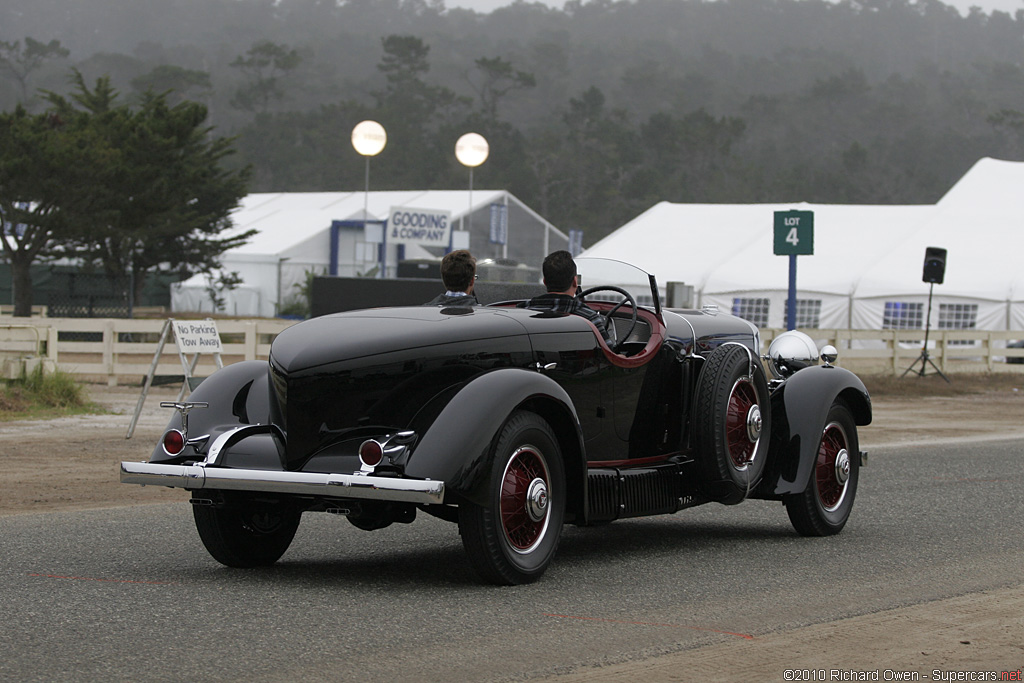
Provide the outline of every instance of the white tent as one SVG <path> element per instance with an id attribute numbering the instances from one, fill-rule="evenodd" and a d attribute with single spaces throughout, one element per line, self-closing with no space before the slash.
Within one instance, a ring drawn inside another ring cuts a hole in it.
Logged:
<path id="1" fill-rule="evenodd" d="M 477 258 L 498 257 L 539 264 L 548 249 L 566 248 L 567 237 L 508 192 L 495 190 L 474 190 L 471 194 L 466 191 L 396 191 L 313 193 L 264 193 L 247 195 L 232 215 L 233 227 L 228 234 L 237 234 L 256 229 L 256 234 L 245 244 L 222 254 L 222 273 L 237 273 L 243 283 L 233 289 L 218 290 L 217 283 L 204 273 L 172 286 L 171 300 L 173 311 L 214 311 L 212 292 L 224 301 L 223 311 L 233 315 L 273 316 L 297 293 L 296 286 L 304 283 L 307 272 L 352 276 L 367 273 L 380 264 L 380 245 L 367 239 L 363 222 L 385 222 L 394 206 L 450 212 L 453 230 L 460 232 Z M 387 245 L 385 266 L 392 276 L 399 259 L 438 258 L 437 254 L 413 245 Z M 507 240 L 503 245 L 490 242 L 491 215 L 502 215 L 491 207 L 501 207 L 507 220 Z"/>
<path id="2" fill-rule="evenodd" d="M 784 327 L 789 278 L 789 257 L 773 255 L 773 213 L 795 209 L 814 212 L 814 255 L 797 257 L 798 327 L 877 329 L 885 327 L 921 328 L 930 285 L 922 281 L 925 247 L 940 247 L 948 250 L 944 284 L 935 285 L 931 325 L 939 328 L 1024 329 L 1024 276 L 1012 267 L 1024 243 L 1024 163 L 982 159 L 934 206 L 876 206 L 804 204 L 710 205 L 659 204 L 588 249 L 584 255 L 623 259 L 656 274 L 662 286 L 669 280 L 693 285 L 696 305 L 715 304 L 721 309 L 738 313 L 762 326 Z"/>
<path id="3" fill-rule="evenodd" d="M 928 286 L 921 281 L 923 257 L 926 247 L 939 247 L 948 250 L 943 283 L 935 285 L 931 325 L 941 328 L 958 328 L 963 316 L 976 319 L 974 327 L 987 330 L 1024 330 L 1024 274 L 1019 267 L 1024 250 L 1024 163 L 985 158 L 979 161 L 936 205 L 931 217 L 906 239 L 885 250 L 866 273 L 857 291 L 858 307 L 854 315 L 855 327 L 868 329 L 881 327 L 885 301 L 912 302 L 915 311 L 926 307 Z"/>

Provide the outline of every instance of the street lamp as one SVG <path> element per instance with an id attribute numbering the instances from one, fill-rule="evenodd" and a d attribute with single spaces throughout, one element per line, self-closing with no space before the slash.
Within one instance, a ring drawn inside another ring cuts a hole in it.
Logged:
<path id="1" fill-rule="evenodd" d="M 460 163 L 469 168 L 469 228 L 472 228 L 472 209 L 473 169 L 483 163 L 489 156 L 489 145 L 484 137 L 476 133 L 467 133 L 460 137 L 456 143 L 455 148 L 456 157 Z"/>
<path id="2" fill-rule="evenodd" d="M 377 155 L 384 149 L 387 141 L 386 131 L 381 124 L 371 120 L 364 120 L 356 125 L 352 130 L 351 139 L 354 149 L 361 155 L 365 157 L 365 182 L 364 205 L 364 222 L 368 216 L 368 201 L 370 157 Z"/>
<path id="3" fill-rule="evenodd" d="M 386 131 L 381 124 L 372 120 L 364 120 L 356 125 L 352 130 L 351 141 L 356 152 L 365 157 L 364 215 L 363 213 L 364 233 L 367 229 L 370 165 L 370 157 L 377 155 L 384 149 L 387 141 Z M 380 248 L 381 272 L 381 277 L 386 277 L 386 245 L 383 241 L 383 234 Z"/>

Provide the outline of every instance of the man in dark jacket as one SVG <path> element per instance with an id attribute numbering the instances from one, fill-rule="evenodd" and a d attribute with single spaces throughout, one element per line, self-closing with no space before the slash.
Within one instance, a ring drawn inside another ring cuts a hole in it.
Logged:
<path id="1" fill-rule="evenodd" d="M 604 316 L 588 306 L 575 295 L 579 287 L 577 279 L 577 270 L 575 262 L 568 251 L 560 250 L 549 254 L 545 259 L 542 266 L 543 281 L 548 293 L 532 298 L 526 308 L 537 310 L 547 310 L 578 315 L 592 322 L 609 344 L 613 341 L 609 336 Z"/>
<path id="2" fill-rule="evenodd" d="M 473 293 L 476 276 L 476 261 L 469 251 L 464 249 L 450 252 L 443 257 L 441 264 L 441 277 L 447 291 L 439 295 L 425 305 L 442 306 L 475 306 L 480 304 Z"/>

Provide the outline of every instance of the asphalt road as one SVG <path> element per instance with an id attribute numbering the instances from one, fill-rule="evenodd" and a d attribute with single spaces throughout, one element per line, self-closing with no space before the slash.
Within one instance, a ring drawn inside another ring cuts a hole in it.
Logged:
<path id="1" fill-rule="evenodd" d="M 413 523 L 367 533 L 338 517 L 308 513 L 288 554 L 273 568 L 246 571 L 221 568 L 202 548 L 185 504 L 0 517 L 0 680 L 217 681 L 242 677 L 254 681 L 512 681 L 548 676 L 590 664 L 626 661 L 995 588 L 1020 585 L 1024 556 L 1019 524 L 1024 515 L 1024 473 L 1020 440 L 923 448 L 882 448 L 872 451 L 849 525 L 838 537 L 810 540 L 794 535 L 782 505 L 755 500 L 733 507 L 710 505 L 666 517 L 627 521 L 593 529 L 566 528 L 556 561 L 538 584 L 507 588 L 482 586 L 467 566 L 455 526 L 424 516 Z"/>

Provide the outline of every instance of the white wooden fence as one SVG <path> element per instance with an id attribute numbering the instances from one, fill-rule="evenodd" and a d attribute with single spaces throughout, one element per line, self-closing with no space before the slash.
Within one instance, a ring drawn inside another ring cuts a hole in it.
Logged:
<path id="1" fill-rule="evenodd" d="M 20 318 L 2 317 L 0 321 L 0 357 L 8 361 L 10 369 L 10 359 L 30 357 L 35 353 L 53 363 L 56 367 L 85 381 L 104 381 L 111 386 L 121 383 L 140 383 L 148 372 L 157 348 L 164 321 L 159 319 L 49 318 Z M 216 320 L 223 347 L 222 360 L 226 364 L 244 360 L 267 359 L 272 341 L 281 331 L 292 325 L 294 321 L 272 319 L 238 320 Z M 173 338 L 168 340 L 155 371 L 156 375 L 183 375 L 183 370 Z M 211 355 L 202 355 L 194 372 L 196 376 L 207 376 L 217 368 Z"/>
<path id="2" fill-rule="evenodd" d="M 879 374 L 902 374 L 909 367 L 920 369 L 924 338 L 924 330 L 887 330 L 803 329 L 820 347 L 827 343 L 836 347 L 839 352 L 838 364 L 857 372 Z M 928 357 L 944 373 L 1024 372 L 1024 348 L 1008 347 L 1012 343 L 1024 339 L 1024 331 L 940 330 L 930 330 L 928 337 Z M 771 339 L 785 331 L 780 329 L 762 330 L 762 351 L 766 352 Z M 934 372 L 929 365 L 928 372 Z"/>
<path id="3" fill-rule="evenodd" d="M 0 317 L 0 360 L 6 377 L 16 377 L 20 368 L 42 362 L 86 381 L 131 384 L 141 383 L 152 362 L 164 321 L 155 319 L 26 318 Z M 820 346 L 828 342 L 839 349 L 839 364 L 857 372 L 901 374 L 910 367 L 920 368 L 924 332 L 919 330 L 882 330 L 804 329 Z M 1024 372 L 1024 348 L 1007 348 L 1008 343 L 1024 338 L 1024 331 L 932 330 L 929 334 L 929 356 L 944 373 L 983 372 Z M 238 320 L 220 319 L 217 323 L 224 349 L 222 357 L 225 364 L 252 359 L 267 359 L 272 340 L 294 321 L 270 319 Z M 155 372 L 159 375 L 182 376 L 182 367 L 172 338 L 165 347 Z M 212 356 L 201 356 L 194 375 L 205 376 L 216 370 Z M 782 330 L 765 328 L 762 332 L 763 352 Z M 1020 359 L 1017 363 L 1007 363 L 1008 358 Z"/>

